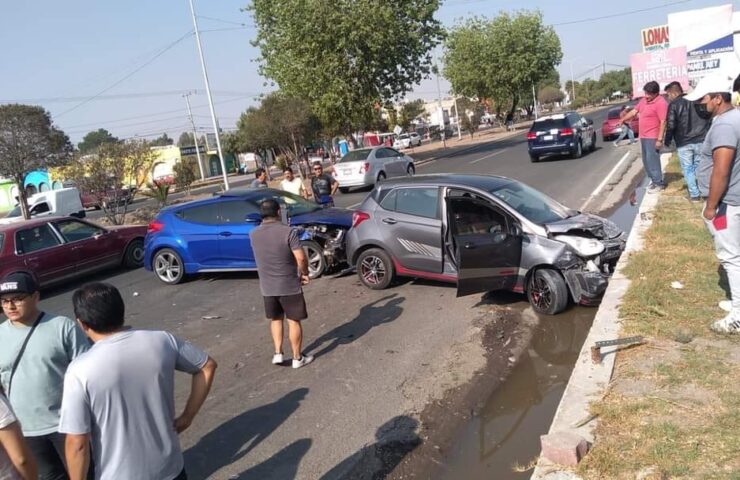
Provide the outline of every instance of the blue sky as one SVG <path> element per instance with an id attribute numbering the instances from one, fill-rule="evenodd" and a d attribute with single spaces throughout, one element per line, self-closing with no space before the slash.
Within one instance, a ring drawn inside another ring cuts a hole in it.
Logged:
<path id="1" fill-rule="evenodd" d="M 189 129 L 183 91 L 197 91 L 191 98 L 196 123 L 199 129 L 208 129 L 211 125 L 194 36 L 184 36 L 193 29 L 187 0 L 130 0 L 123 2 L 35 0 L 31 2 L 11 2 L 6 5 L 0 21 L 0 40 L 3 46 L 0 82 L 0 103 L 17 102 L 40 104 L 50 111 L 54 120 L 76 144 L 87 131 L 103 127 L 122 138 L 141 136 L 151 138 L 165 132 L 174 136 Z M 554 25 L 561 39 L 564 57 L 561 73 L 563 79 L 570 78 L 570 61 L 577 76 L 600 64 L 628 65 L 629 54 L 640 50 L 639 29 L 664 23 L 669 12 L 726 4 L 731 2 L 699 0 L 625 0 L 610 2 L 587 0 L 556 1 L 552 0 L 446 0 L 436 16 L 448 27 L 471 15 L 493 16 L 501 10 L 540 9 L 546 23 Z M 255 97 L 269 90 L 268 81 L 258 75 L 255 60 L 259 52 L 249 44 L 255 33 L 249 15 L 240 11 L 249 0 L 223 0 L 215 2 L 196 0 L 196 7 L 217 112 L 222 129 L 233 128 L 241 112 L 256 102 Z M 436 98 L 435 80 L 426 80 L 409 97 Z M 655 9 L 622 16 L 567 25 L 561 23 L 644 9 Z M 449 87 L 442 81 L 443 92 Z"/>

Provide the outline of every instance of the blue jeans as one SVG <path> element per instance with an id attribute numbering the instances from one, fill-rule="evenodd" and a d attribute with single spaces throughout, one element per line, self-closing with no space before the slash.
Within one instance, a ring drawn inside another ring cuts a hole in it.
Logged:
<path id="1" fill-rule="evenodd" d="M 687 186 L 690 197 L 697 198 L 700 196 L 696 175 L 696 170 L 699 164 L 700 158 L 701 143 L 696 143 L 694 144 L 688 144 L 677 148 L 677 153 Z"/>
<path id="2" fill-rule="evenodd" d="M 665 186 L 660 161 L 660 155 L 656 148 L 656 139 L 652 138 L 640 138 L 641 145 L 643 166 L 653 185 L 661 187 Z"/>
<path id="3" fill-rule="evenodd" d="M 622 140 L 627 136 L 629 136 L 630 142 L 630 144 L 635 143 L 634 131 L 625 124 L 622 127 L 621 133 L 615 142 L 615 143 L 619 143 Z"/>

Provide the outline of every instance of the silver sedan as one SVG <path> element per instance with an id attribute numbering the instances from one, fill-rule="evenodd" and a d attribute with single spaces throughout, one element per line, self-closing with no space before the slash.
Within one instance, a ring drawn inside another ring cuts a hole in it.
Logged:
<path id="1" fill-rule="evenodd" d="M 392 148 L 383 146 L 359 149 L 348 152 L 334 167 L 334 175 L 339 184 L 341 193 L 347 193 L 351 187 L 373 186 L 389 177 L 408 176 L 414 175 L 415 171 L 414 163 L 412 158 Z"/>

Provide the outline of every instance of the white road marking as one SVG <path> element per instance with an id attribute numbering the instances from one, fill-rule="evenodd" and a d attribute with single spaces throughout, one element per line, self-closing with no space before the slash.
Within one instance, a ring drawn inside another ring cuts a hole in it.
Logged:
<path id="1" fill-rule="evenodd" d="M 359 206 L 360 206 L 362 202 L 358 202 L 358 203 L 351 205 L 348 207 L 345 208 L 349 209 L 354 209 Z"/>
<path id="2" fill-rule="evenodd" d="M 590 201 L 599 194 L 604 187 L 624 162 L 628 159 L 632 152 L 626 152 L 624 155 L 604 179 L 596 188 L 581 206 L 580 210 L 583 210 Z"/>
<path id="3" fill-rule="evenodd" d="M 477 163 L 488 158 L 490 158 L 499 154 L 506 152 L 510 148 L 504 148 L 506 149 L 498 150 L 490 154 L 475 160 L 474 160 L 469 163 L 473 164 Z"/>

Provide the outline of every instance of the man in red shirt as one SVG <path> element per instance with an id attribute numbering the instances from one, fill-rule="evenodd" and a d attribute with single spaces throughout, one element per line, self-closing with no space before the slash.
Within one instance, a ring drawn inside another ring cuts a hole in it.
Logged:
<path id="1" fill-rule="evenodd" d="M 649 81 L 643 88 L 645 95 L 632 111 L 619 120 L 618 124 L 624 124 L 639 113 L 639 131 L 643 164 L 646 172 L 650 178 L 651 182 L 647 193 L 655 193 L 666 188 L 662 171 L 659 152 L 663 145 L 661 137 L 667 118 L 668 104 L 664 98 L 659 95 L 660 87 L 656 81 Z"/>

